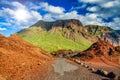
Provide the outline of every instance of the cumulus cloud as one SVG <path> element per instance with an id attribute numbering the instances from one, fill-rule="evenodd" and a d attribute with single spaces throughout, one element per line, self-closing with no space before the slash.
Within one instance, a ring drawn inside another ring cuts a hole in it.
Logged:
<path id="1" fill-rule="evenodd" d="M 97 6 L 92 6 L 94 7 L 88 7 L 87 10 L 92 12 L 96 12 L 100 10 L 101 9 Z"/>
<path id="2" fill-rule="evenodd" d="M 120 5 L 120 1 L 116 0 L 112 1 L 109 1 L 105 3 L 101 4 L 102 7 L 107 8 L 115 7 Z"/>
<path id="3" fill-rule="evenodd" d="M 56 19 L 62 19 L 60 20 L 65 19 L 77 19 L 78 13 L 77 15 L 77 11 L 70 11 L 72 12 L 68 12 L 60 15 L 55 16 Z"/>
<path id="4" fill-rule="evenodd" d="M 42 2 L 39 4 L 33 4 L 32 2 L 28 2 L 26 7 L 25 5 L 24 5 L 20 3 L 15 1 L 11 2 L 7 1 L 2 1 L 1 4 L 7 3 L 6 4 L 12 7 L 2 7 L 0 10 L 0 17 L 1 17 L 5 20 L 3 24 L 3 22 L 0 22 L 0 25 L 5 26 L 9 26 L 14 29 L 15 28 L 17 28 L 22 29 L 30 26 L 39 20 L 43 20 L 41 19 L 48 21 L 46 20 L 52 21 L 54 20 L 53 17 L 50 16 L 53 15 L 51 16 L 56 15 L 64 14 L 65 9 L 61 7 L 57 6 L 55 6 L 51 5 L 46 2 Z M 46 14 L 42 15 L 38 12 L 38 10 L 42 10 L 47 12 Z"/>
<path id="5" fill-rule="evenodd" d="M 25 6 L 18 2 L 11 2 L 13 3 L 9 4 L 15 8 L 10 9 L 12 8 L 5 8 L 3 7 L 0 11 L 0 16 L 4 18 L 6 20 L 6 24 L 8 24 L 8 23 L 12 25 L 12 27 L 24 28 L 29 26 L 33 24 L 39 20 L 42 19 L 42 15 L 41 17 L 40 13 L 38 13 L 38 12 L 34 10 L 30 10 Z"/>
<path id="6" fill-rule="evenodd" d="M 93 12 L 94 12 L 100 15 L 101 17 L 106 18 L 117 16 L 120 16 L 119 12 L 120 10 L 120 5 L 119 7 L 120 3 L 120 0 L 79 0 L 79 1 L 84 3 L 85 4 L 91 4 L 91 6 L 88 6 L 87 10 Z"/>
<path id="7" fill-rule="evenodd" d="M 20 3 L 18 2 L 12 2 L 11 5 L 15 7 L 13 8 L 17 8 L 15 9 L 20 8 L 25 9 L 26 7 Z"/>
<path id="8" fill-rule="evenodd" d="M 54 20 L 51 14 L 46 14 L 43 16 L 43 20 L 46 21 L 54 21 Z"/>
<path id="9" fill-rule="evenodd" d="M 40 8 L 42 8 L 42 9 L 51 13 L 57 14 L 61 14 L 64 13 L 65 9 L 61 7 L 57 6 L 50 5 L 46 2 L 41 2 L 40 4 Z"/>
<path id="10" fill-rule="evenodd" d="M 89 15 L 93 14 L 97 14 L 99 16 L 95 18 L 99 20 L 97 21 L 95 22 L 102 23 L 101 26 L 102 24 L 108 26 L 109 26 L 114 29 L 120 29 L 120 23 L 119 25 L 120 22 L 119 17 L 120 19 L 119 15 L 120 17 L 119 11 L 120 13 L 120 5 L 119 7 L 120 3 L 120 0 L 78 0 L 78 1 L 83 3 L 84 4 L 90 4 L 89 7 L 88 5 L 86 10 L 92 12 L 92 13 L 86 16 L 86 19 Z M 103 19 L 109 20 L 110 17 L 113 21 L 108 22 L 104 22 Z M 89 21 L 89 19 L 86 20 Z M 91 23 L 93 21 L 92 19 Z"/>
<path id="11" fill-rule="evenodd" d="M 0 27 L 0 31 L 4 31 L 8 29 Z"/>
<path id="12" fill-rule="evenodd" d="M 79 2 L 90 3 L 99 3 L 103 1 L 104 0 L 78 0 Z"/>
<path id="13" fill-rule="evenodd" d="M 79 16 L 79 19 L 80 17 L 84 25 L 89 24 L 94 24 L 101 25 L 105 25 L 102 23 L 104 23 L 100 17 L 99 19 L 99 15 L 95 14 L 92 14 L 88 13 L 84 16 Z"/>
<path id="14" fill-rule="evenodd" d="M 113 19 L 113 22 L 106 23 L 106 25 L 111 26 L 111 28 L 118 29 L 120 29 L 120 18 L 118 17 L 117 17 Z"/>

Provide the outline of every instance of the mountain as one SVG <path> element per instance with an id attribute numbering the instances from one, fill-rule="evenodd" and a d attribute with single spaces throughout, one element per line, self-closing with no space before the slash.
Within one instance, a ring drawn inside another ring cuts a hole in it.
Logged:
<path id="1" fill-rule="evenodd" d="M 50 52 L 59 50 L 60 49 L 65 49 L 80 50 L 84 50 L 88 48 L 91 44 L 91 42 L 84 38 L 82 35 L 81 31 L 82 27 L 82 23 L 78 20 L 74 19 L 69 19 L 71 20 L 58 20 L 54 22 L 47 22 L 41 21 L 41 20 L 36 23 L 30 27 L 26 29 L 22 30 L 16 34 L 22 37 L 22 38 L 31 43 L 40 47 L 45 50 Z"/>
<path id="2" fill-rule="evenodd" d="M 52 22 L 46 22 L 41 20 L 31 26 L 30 27 L 20 31 L 17 34 L 27 41 L 35 45 L 40 47 L 45 50 L 50 52 L 55 51 L 62 49 L 82 50 L 86 50 L 91 44 L 99 40 L 104 40 L 102 41 L 108 42 L 114 45 L 120 45 L 120 36 L 119 31 L 114 30 L 106 26 L 93 25 L 89 25 L 83 26 L 81 22 L 79 20 L 73 19 L 69 19 L 67 20 L 59 20 Z"/>
<path id="3" fill-rule="evenodd" d="M 108 42 L 116 46 L 116 45 L 120 45 L 120 34 L 118 33 L 119 31 L 114 30 L 109 27 L 105 26 L 91 25 L 86 25 L 84 28 L 84 30 L 86 33 L 85 32 L 86 38 L 91 39 L 91 37 L 94 38 L 94 41 L 91 42 L 95 42 L 99 40 L 104 40 L 102 41 Z"/>
<path id="4" fill-rule="evenodd" d="M 47 53 L 41 49 L 25 41 L 16 35 L 12 35 L 9 37 L 4 37 L 4 36 L 0 34 L 0 80 L 2 76 L 3 79 L 1 80 L 30 80 L 28 79 L 35 80 L 43 80 L 46 72 L 48 71 L 48 67 L 50 66 L 52 62 L 52 58 L 50 56 L 46 55 Z"/>

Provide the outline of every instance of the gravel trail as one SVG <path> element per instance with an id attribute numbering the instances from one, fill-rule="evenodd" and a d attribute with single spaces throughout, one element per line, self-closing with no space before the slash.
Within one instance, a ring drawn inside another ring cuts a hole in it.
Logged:
<path id="1" fill-rule="evenodd" d="M 53 63 L 51 70 L 47 75 L 45 80 L 102 80 L 107 79 L 107 78 L 96 74 L 91 72 L 91 71 L 84 67 L 72 61 L 70 61 L 66 59 L 62 58 L 58 58 L 58 60 L 57 58 L 54 64 Z"/>

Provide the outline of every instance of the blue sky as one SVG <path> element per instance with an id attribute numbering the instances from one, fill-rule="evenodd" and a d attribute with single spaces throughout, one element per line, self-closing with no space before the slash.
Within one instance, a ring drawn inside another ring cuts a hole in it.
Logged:
<path id="1" fill-rule="evenodd" d="M 20 30 L 28 27 L 35 23 L 39 20 L 50 21 L 69 19 L 78 19 L 84 24 L 82 25 L 94 24 L 106 26 L 112 27 L 110 28 L 115 29 L 120 29 L 120 0 L 0 0 L 0 34 L 2 34 L 6 36 L 8 36 Z"/>

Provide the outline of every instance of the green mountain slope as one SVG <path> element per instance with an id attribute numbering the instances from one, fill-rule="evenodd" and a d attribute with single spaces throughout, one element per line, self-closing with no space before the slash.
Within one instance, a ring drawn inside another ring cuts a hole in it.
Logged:
<path id="1" fill-rule="evenodd" d="M 78 29 L 79 31 L 82 25 L 78 20 L 70 19 L 72 20 L 59 20 L 55 22 L 48 22 L 40 21 L 28 28 L 20 31 L 16 34 L 20 36 L 27 41 L 44 49 L 45 50 L 50 52 L 59 50 L 60 49 L 65 49 L 80 50 L 84 50 L 88 48 L 91 44 L 91 42 L 84 38 L 81 33 L 78 32 Z"/>
<path id="2" fill-rule="evenodd" d="M 38 46 L 45 50 L 50 52 L 59 50 L 60 49 L 65 49 L 80 50 L 84 50 L 88 48 L 90 44 L 90 43 L 86 41 L 87 42 L 83 41 L 85 42 L 84 46 L 83 44 L 79 44 L 73 41 L 62 36 L 61 34 L 57 33 L 56 34 L 49 32 L 44 32 L 40 34 L 34 34 L 34 36 L 23 37 L 23 39 L 24 39 L 29 42 L 33 44 L 34 45 Z"/>

